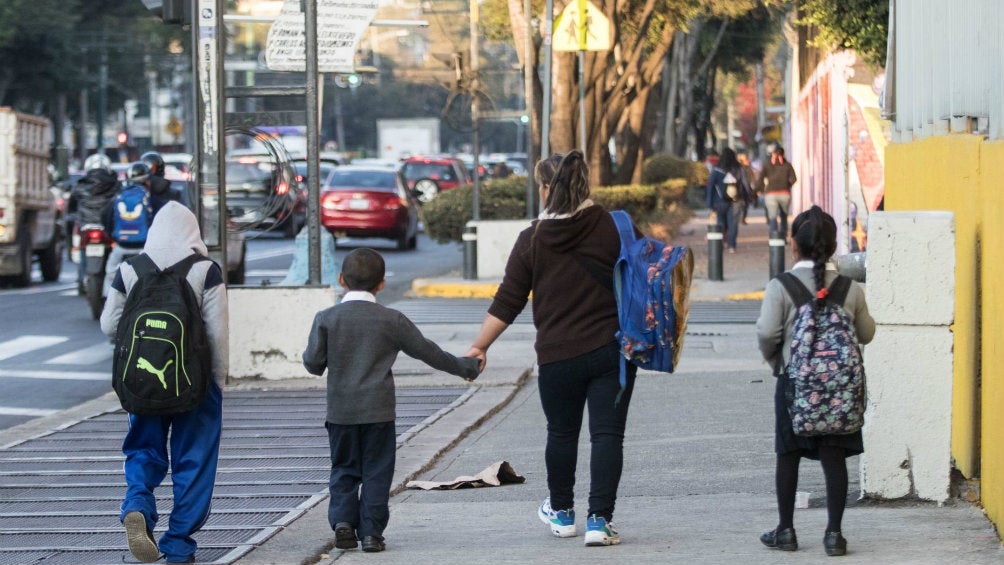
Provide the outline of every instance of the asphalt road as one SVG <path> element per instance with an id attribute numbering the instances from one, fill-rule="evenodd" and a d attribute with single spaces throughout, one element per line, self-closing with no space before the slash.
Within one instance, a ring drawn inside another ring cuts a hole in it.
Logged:
<path id="1" fill-rule="evenodd" d="M 111 345 L 92 318 L 85 299 L 76 294 L 76 265 L 66 260 L 59 281 L 43 283 L 36 266 L 31 286 L 22 289 L 0 288 L 0 430 L 71 407 L 102 395 L 110 390 Z M 355 247 L 366 246 L 376 249 L 384 255 L 387 265 L 387 286 L 378 298 L 385 305 L 405 299 L 413 279 L 462 272 L 462 249 L 456 244 L 437 244 L 421 233 L 416 251 L 397 251 L 390 240 L 341 240 L 336 251 L 336 262 Z M 279 284 L 285 277 L 293 258 L 294 241 L 271 233 L 252 233 L 248 241 L 246 283 L 250 285 Z"/>

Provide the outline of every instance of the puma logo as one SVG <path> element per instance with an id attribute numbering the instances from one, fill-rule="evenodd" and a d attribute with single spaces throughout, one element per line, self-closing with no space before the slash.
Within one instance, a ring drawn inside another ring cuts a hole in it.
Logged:
<path id="1" fill-rule="evenodd" d="M 147 318 L 145 322 L 145 327 L 150 327 L 167 330 L 167 322 L 162 320 L 158 320 Z"/>
<path id="2" fill-rule="evenodd" d="M 165 390 L 167 390 L 167 383 L 164 374 L 171 363 L 173 363 L 173 359 L 167 362 L 162 369 L 158 369 L 152 365 L 149 361 L 144 358 L 140 357 L 137 362 L 137 368 L 148 372 L 158 377 Z"/>

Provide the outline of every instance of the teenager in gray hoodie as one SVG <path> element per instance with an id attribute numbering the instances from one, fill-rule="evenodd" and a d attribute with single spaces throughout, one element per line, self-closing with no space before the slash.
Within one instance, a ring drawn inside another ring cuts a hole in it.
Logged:
<path id="1" fill-rule="evenodd" d="M 208 518 L 216 472 L 222 423 L 222 389 L 228 370 L 228 302 L 221 267 L 213 261 L 198 261 L 190 268 L 187 278 L 200 305 L 210 349 L 213 379 L 201 404 L 190 412 L 161 416 L 129 415 L 129 430 L 123 443 L 124 467 L 127 490 L 121 506 L 120 518 L 125 526 L 130 550 L 140 562 L 155 562 L 163 553 L 169 563 L 193 563 L 197 545 L 192 535 L 199 530 Z M 170 267 L 194 253 L 208 256 L 194 213 L 173 200 L 162 207 L 151 225 L 143 251 L 161 270 Z M 139 278 L 130 263 L 123 263 L 116 273 L 100 320 L 102 331 L 109 336 L 115 336 L 127 297 Z M 174 502 L 167 530 L 156 543 L 151 532 L 158 519 L 154 490 L 166 476 L 169 464 L 171 468 Z"/>

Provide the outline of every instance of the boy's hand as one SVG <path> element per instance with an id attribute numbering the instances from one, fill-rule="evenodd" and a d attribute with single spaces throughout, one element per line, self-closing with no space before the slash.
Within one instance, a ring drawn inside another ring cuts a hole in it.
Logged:
<path id="1" fill-rule="evenodd" d="M 466 356 L 461 358 L 468 363 L 468 370 L 462 378 L 467 382 L 471 382 L 477 378 L 481 371 L 480 367 L 482 363 L 476 357 Z"/>

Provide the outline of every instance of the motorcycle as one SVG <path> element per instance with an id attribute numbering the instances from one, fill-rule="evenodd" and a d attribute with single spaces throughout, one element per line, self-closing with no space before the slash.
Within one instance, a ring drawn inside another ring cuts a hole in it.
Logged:
<path id="1" fill-rule="evenodd" d="M 99 319 L 104 303 L 104 286 L 107 261 L 114 243 L 111 237 L 100 224 L 86 224 L 80 228 L 80 248 L 82 252 L 81 260 L 84 261 L 84 293 L 86 297 L 94 319 Z"/>

